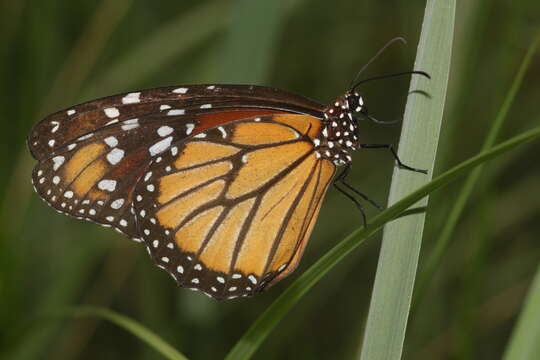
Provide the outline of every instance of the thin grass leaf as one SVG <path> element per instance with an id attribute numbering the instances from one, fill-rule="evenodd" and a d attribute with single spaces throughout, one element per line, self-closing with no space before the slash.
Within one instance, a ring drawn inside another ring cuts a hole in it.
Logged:
<path id="1" fill-rule="evenodd" d="M 540 266 L 539 266 L 529 292 L 526 298 L 524 308 L 520 315 L 516 326 L 515 327 L 503 358 L 505 360 L 532 360 L 537 359 L 540 352 L 540 342 L 537 340 L 540 339 L 540 323 L 538 320 L 540 317 Z"/>
<path id="2" fill-rule="evenodd" d="M 154 333 L 137 322 L 125 316 L 104 308 L 86 306 L 73 308 L 67 311 L 67 315 L 75 317 L 96 316 L 101 317 L 126 330 L 146 343 L 167 359 L 176 360 L 187 360 L 187 358 Z"/>
<path id="3" fill-rule="evenodd" d="M 441 232 L 427 261 L 420 275 L 413 308 L 423 298 L 428 284 L 432 278 L 437 266 L 440 264 L 442 256 L 445 251 L 454 232 L 458 222 L 475 187 L 478 182 L 484 166 L 480 166 L 471 172 L 468 176 L 452 208 Z M 490 148 L 495 142 L 507 117 L 509 110 L 513 103 L 517 92 L 522 84 L 523 79 L 540 42 L 540 33 L 539 31 L 529 48 L 525 56 L 501 107 L 491 127 L 482 147 L 482 151 Z"/>
<path id="4" fill-rule="evenodd" d="M 531 141 L 540 135 L 540 127 L 536 127 L 504 142 L 467 160 L 438 176 L 430 182 L 383 211 L 373 219 L 367 228 L 361 228 L 356 230 L 335 246 L 314 264 L 287 288 L 274 302 L 253 324 L 239 340 L 226 357 L 226 360 L 250 359 L 256 351 L 277 325 L 303 296 L 314 285 L 332 268 L 367 238 L 375 233 L 388 222 L 396 218 L 414 204 L 435 190 L 448 184 L 480 164 L 506 152 L 521 144 Z"/>
<path id="5" fill-rule="evenodd" d="M 431 81 L 418 77 L 412 77 L 410 91 L 426 88 L 430 97 L 414 94 L 407 102 L 399 148 L 400 158 L 413 166 L 430 169 L 429 176 L 395 168 L 389 198 L 389 206 L 429 181 L 434 164 L 446 95 L 449 74 L 454 27 L 455 9 L 455 1 L 428 0 L 425 12 L 415 65 L 415 69 L 428 72 L 432 77 Z M 402 352 L 422 238 L 425 218 L 425 212 L 399 219 L 387 225 L 384 230 L 383 239 L 361 353 L 361 359 L 400 359 Z M 414 206 L 427 206 L 427 198 Z"/>

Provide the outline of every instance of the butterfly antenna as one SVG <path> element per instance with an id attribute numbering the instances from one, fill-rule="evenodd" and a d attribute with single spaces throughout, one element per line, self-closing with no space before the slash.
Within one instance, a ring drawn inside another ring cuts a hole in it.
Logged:
<path id="1" fill-rule="evenodd" d="M 402 44 L 407 44 L 406 40 L 401 37 L 397 37 L 392 39 L 383 46 L 366 64 L 360 69 L 355 77 L 351 82 L 350 84 L 351 88 L 353 88 L 357 86 L 351 87 L 354 83 L 368 66 L 378 58 L 389 46 L 398 41 L 404 43 Z"/>
<path id="2" fill-rule="evenodd" d="M 427 73 L 423 71 L 405 71 L 407 72 L 403 72 L 386 75 L 378 76 L 370 78 L 365 79 L 360 81 L 353 86 L 351 87 L 351 91 L 353 91 L 360 85 L 367 82 L 375 80 L 385 79 L 394 77 L 398 77 L 408 75 L 412 75 L 414 74 L 421 75 L 431 80 L 431 76 Z"/>

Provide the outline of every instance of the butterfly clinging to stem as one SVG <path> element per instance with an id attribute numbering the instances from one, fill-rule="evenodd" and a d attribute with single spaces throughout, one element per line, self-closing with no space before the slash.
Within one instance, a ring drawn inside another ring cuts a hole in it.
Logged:
<path id="1" fill-rule="evenodd" d="M 198 290 L 218 299 L 252 295 L 281 280 L 297 267 L 314 225 L 324 196 L 331 183 L 360 207 L 365 223 L 365 216 L 357 196 L 370 200 L 345 182 L 351 166 L 351 152 L 363 148 L 386 148 L 391 150 L 400 167 L 415 171 L 423 171 L 403 165 L 390 145 L 361 144 L 357 120 L 362 117 L 378 121 L 369 115 L 357 87 L 372 78 L 355 83 L 347 92 L 327 106 L 297 95 L 270 87 L 243 85 L 197 85 L 164 87 L 121 94 L 90 101 L 49 115 L 33 127 L 28 138 L 29 150 L 38 162 L 33 171 L 32 180 L 36 191 L 47 203 L 59 212 L 110 227 L 145 245 L 153 261 L 172 276 L 181 286 Z M 393 75 L 413 74 L 428 75 L 418 70 Z M 331 181 L 338 166 L 343 166 L 343 171 Z"/>

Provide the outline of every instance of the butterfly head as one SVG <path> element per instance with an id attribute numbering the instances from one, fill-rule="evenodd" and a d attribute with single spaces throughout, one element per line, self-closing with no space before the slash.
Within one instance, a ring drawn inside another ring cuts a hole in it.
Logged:
<path id="1" fill-rule="evenodd" d="M 344 96 L 345 100 L 347 104 L 347 109 L 349 110 L 348 115 L 351 120 L 354 119 L 354 115 L 360 112 L 362 112 L 364 106 L 364 102 L 362 96 L 356 91 L 348 91 Z"/>

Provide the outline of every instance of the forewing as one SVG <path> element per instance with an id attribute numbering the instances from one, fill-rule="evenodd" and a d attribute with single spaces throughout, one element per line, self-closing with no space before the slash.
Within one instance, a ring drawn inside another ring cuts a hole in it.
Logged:
<path id="1" fill-rule="evenodd" d="M 33 157 L 39 160 L 49 155 L 51 151 L 56 151 L 57 147 L 79 137 L 96 131 L 102 127 L 129 119 L 135 118 L 158 112 L 171 112 L 175 114 L 208 112 L 216 109 L 239 108 L 265 108 L 312 115 L 318 117 L 322 116 L 323 105 L 317 103 L 301 96 L 270 87 L 239 85 L 187 85 L 183 86 L 164 87 L 114 95 L 84 103 L 55 113 L 47 117 L 34 126 L 28 139 L 28 145 Z"/>
<path id="2" fill-rule="evenodd" d="M 334 166 L 330 161 L 318 159 L 311 140 L 320 126 L 319 120 L 309 116 L 285 114 L 275 114 L 237 121 L 204 131 L 190 139 L 173 144 L 169 150 L 163 153 L 161 161 L 152 161 L 135 190 L 135 212 L 140 232 L 154 261 L 172 275 L 180 285 L 202 291 L 213 297 L 226 298 L 251 295 L 283 277 L 296 266 L 312 229 L 323 196 L 334 172 Z"/>

